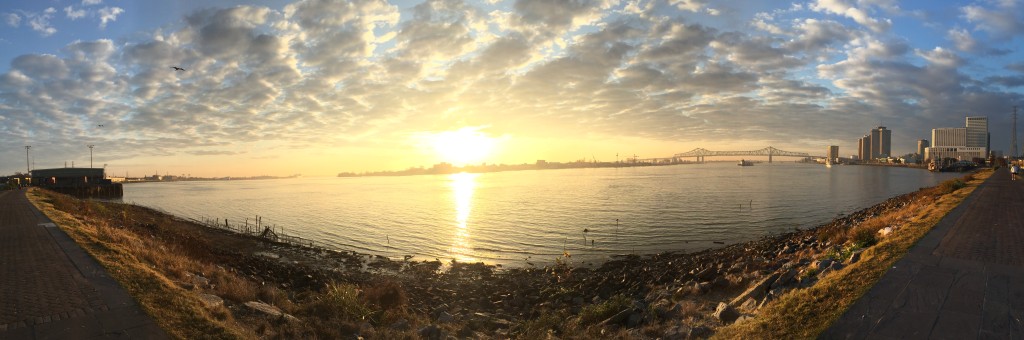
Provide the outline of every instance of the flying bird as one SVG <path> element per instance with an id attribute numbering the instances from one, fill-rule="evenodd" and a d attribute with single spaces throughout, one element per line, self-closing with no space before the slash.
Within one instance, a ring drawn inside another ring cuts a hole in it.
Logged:
<path id="1" fill-rule="evenodd" d="M 98 127 L 104 127 L 104 125 L 103 124 L 99 124 Z"/>
<path id="2" fill-rule="evenodd" d="M 172 66 L 170 67 L 176 71 L 185 71 L 185 69 L 180 67 L 174 66 Z"/>

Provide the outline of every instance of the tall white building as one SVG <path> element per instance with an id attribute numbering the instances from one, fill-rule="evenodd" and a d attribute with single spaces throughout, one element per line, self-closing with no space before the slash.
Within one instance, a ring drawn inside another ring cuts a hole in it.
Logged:
<path id="1" fill-rule="evenodd" d="M 987 117 L 982 116 L 966 117 L 966 128 L 937 128 L 932 130 L 932 146 L 925 148 L 924 158 L 929 161 L 947 158 L 953 158 L 961 160 L 970 160 L 978 158 L 985 159 L 988 155 L 989 134 L 988 130 Z"/>
<path id="2" fill-rule="evenodd" d="M 988 148 L 988 141 L 989 135 L 987 117 L 983 116 L 976 116 L 974 117 L 966 117 L 966 142 L 965 146 L 970 147 L 977 147 Z"/>
<path id="3" fill-rule="evenodd" d="M 967 139 L 967 128 L 936 128 L 932 130 L 932 134 L 931 139 L 933 147 L 966 147 Z"/>

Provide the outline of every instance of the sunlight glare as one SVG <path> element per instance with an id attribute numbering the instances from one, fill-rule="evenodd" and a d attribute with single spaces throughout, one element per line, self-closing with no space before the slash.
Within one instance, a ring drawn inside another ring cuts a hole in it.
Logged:
<path id="1" fill-rule="evenodd" d="M 480 131 L 480 127 L 465 127 L 458 130 L 437 133 L 429 137 L 429 143 L 440 160 L 456 166 L 474 165 L 482 162 L 490 156 L 495 147 L 497 140 Z"/>
<path id="2" fill-rule="evenodd" d="M 461 173 L 450 175 L 451 185 L 453 192 L 455 207 L 455 217 L 456 227 L 452 245 L 450 252 L 453 258 L 461 262 L 474 262 L 477 260 L 470 256 L 473 251 L 469 229 L 468 222 L 472 206 L 472 198 L 476 185 L 475 180 L 480 174 Z"/>

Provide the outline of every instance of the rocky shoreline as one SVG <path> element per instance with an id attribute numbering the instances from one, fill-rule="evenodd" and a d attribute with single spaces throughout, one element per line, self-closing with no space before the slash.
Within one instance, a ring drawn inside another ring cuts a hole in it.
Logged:
<path id="1" fill-rule="evenodd" d="M 477 263 L 418 261 L 409 256 L 399 259 L 276 242 L 271 238 L 214 228 L 139 206 L 75 199 L 53 193 L 43 199 L 51 212 L 76 225 L 68 230 L 81 242 L 95 244 L 93 257 L 111 259 L 104 266 L 145 268 L 118 279 L 161 283 L 157 295 L 176 294 L 185 305 L 174 307 L 146 303 L 146 293 L 156 287 L 132 292 L 152 314 L 173 310 L 186 311 L 178 321 L 170 321 L 162 327 L 180 328 L 176 334 L 205 334 L 189 330 L 198 305 L 207 321 L 243 338 L 594 338 L 641 338 L 683 339 L 711 337 L 722 327 L 755 315 L 785 294 L 815 285 L 822 277 L 858 261 L 862 252 L 890 232 L 899 233 L 914 211 L 959 188 L 941 189 L 944 185 L 898 196 L 816 227 L 701 251 L 619 256 L 598 265 L 581 263 L 567 253 L 545 266 L 506 268 Z"/>
<path id="2" fill-rule="evenodd" d="M 847 230 L 872 217 L 903 208 L 919 195 L 911 193 L 892 198 L 874 206 L 835 219 L 826 225 L 698 252 L 622 256 L 592 268 L 576 266 L 569 253 L 548 266 L 503 269 L 484 264 L 432 261 L 397 261 L 379 256 L 288 245 L 203 227 L 210 234 L 219 235 L 217 263 L 262 285 L 274 285 L 296 299 L 302 299 L 303 293 L 323 291 L 332 283 L 341 282 L 364 286 L 386 281 L 397 282 L 406 298 L 410 316 L 386 324 L 365 322 L 345 330 L 354 336 L 372 336 L 390 332 L 414 331 L 425 338 L 469 337 L 478 338 L 530 337 L 543 320 L 552 316 L 576 315 L 598 308 L 614 308 L 612 312 L 602 311 L 601 320 L 586 320 L 587 328 L 629 336 L 676 339 L 709 337 L 719 327 L 754 314 L 762 306 L 790 290 L 813 285 L 820 276 L 856 261 L 860 252 L 849 251 L 820 237 L 830 232 Z M 823 258 L 825 254 L 839 254 L 849 252 L 840 259 Z M 547 329 L 551 336 L 566 336 L 555 329 Z M 243 307 L 228 305 L 234 311 Z"/>

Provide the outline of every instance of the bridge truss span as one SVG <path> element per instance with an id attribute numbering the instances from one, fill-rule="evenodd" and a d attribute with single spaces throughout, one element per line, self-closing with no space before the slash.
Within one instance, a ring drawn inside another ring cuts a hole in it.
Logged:
<path id="1" fill-rule="evenodd" d="M 793 157 L 811 157 L 808 153 L 786 151 L 769 146 L 761 149 L 749 151 L 714 151 L 701 148 L 697 148 L 687 152 L 675 154 L 673 158 L 678 159 L 692 157 L 696 158 L 697 162 L 703 162 L 705 157 L 710 156 L 767 156 L 770 164 L 775 156 Z"/>

